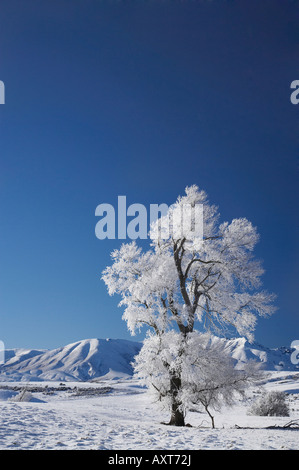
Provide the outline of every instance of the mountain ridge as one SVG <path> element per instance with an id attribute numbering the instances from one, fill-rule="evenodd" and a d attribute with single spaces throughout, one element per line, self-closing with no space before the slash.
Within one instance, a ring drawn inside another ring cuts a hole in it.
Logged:
<path id="1" fill-rule="evenodd" d="M 94 338 L 77 341 L 58 348 L 45 350 L 17 348 L 5 350 L 5 362 L 0 367 L 0 381 L 93 381 L 108 378 L 113 379 L 130 377 L 133 373 L 132 362 L 142 347 L 142 342 L 118 339 L 103 339 Z M 298 371 L 299 367 L 291 362 L 291 348 L 269 348 L 256 343 L 248 343 L 245 338 L 226 339 L 214 336 L 213 341 L 224 342 L 226 352 L 233 358 L 236 368 L 241 368 L 249 359 L 254 359 L 261 363 L 265 370 L 283 370 Z"/>

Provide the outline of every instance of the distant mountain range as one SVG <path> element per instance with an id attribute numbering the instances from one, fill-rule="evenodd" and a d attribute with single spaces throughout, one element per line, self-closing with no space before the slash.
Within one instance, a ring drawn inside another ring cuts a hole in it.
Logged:
<path id="1" fill-rule="evenodd" d="M 5 351 L 5 362 L 0 367 L 0 381 L 83 381 L 100 380 L 106 378 L 129 378 L 133 373 L 131 363 L 142 347 L 143 343 L 118 339 L 86 339 L 52 350 L 9 349 Z M 250 359 L 254 359 L 262 363 L 265 370 L 283 370 L 298 371 L 299 367 L 291 362 L 291 350 L 287 348 L 270 349 L 255 343 L 251 344 L 247 342 L 245 338 L 240 338 L 228 340 L 214 337 L 214 341 L 225 342 L 225 348 L 235 361 L 235 367 L 239 368 Z"/>
<path id="2" fill-rule="evenodd" d="M 264 370 L 275 371 L 299 371 L 299 365 L 296 365 L 291 362 L 291 355 L 294 350 L 286 347 L 272 348 L 268 348 L 255 342 L 249 343 L 244 337 L 229 340 L 227 339 L 214 337 L 215 341 L 225 342 L 225 349 L 231 356 L 234 359 L 236 368 L 242 368 L 242 364 L 246 363 L 249 359 L 258 361 L 256 362 L 261 362 Z"/>
<path id="3" fill-rule="evenodd" d="M 102 377 L 111 378 L 131 376 L 133 372 L 131 363 L 142 347 L 141 343 L 131 341 L 116 339 L 86 339 L 52 350 L 41 350 L 11 349 L 5 351 L 5 363 L 0 366 L 0 381 L 42 381 L 86 381 Z"/>

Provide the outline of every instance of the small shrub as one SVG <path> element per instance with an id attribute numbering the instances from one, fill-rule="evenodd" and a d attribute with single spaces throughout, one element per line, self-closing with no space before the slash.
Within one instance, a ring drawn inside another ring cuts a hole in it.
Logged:
<path id="1" fill-rule="evenodd" d="M 289 408 L 286 402 L 286 394 L 282 392 L 270 392 L 265 394 L 256 401 L 252 406 L 248 414 L 254 415 L 261 416 L 289 416 Z"/>

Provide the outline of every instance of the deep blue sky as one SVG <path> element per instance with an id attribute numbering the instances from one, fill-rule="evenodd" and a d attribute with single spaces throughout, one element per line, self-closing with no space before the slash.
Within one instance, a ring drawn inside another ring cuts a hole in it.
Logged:
<path id="1" fill-rule="evenodd" d="M 290 103 L 290 83 L 299 78 L 299 2 L 287 0 L 174 1 L 0 0 L 0 78 L 6 86 L 6 104 L 0 106 L 0 338 L 7 347 L 54 348 L 82 339 L 95 337 L 130 338 L 116 297 L 110 298 L 99 276 L 110 260 L 110 250 L 120 246 L 121 241 L 100 241 L 95 236 L 95 207 L 102 202 L 116 204 L 118 195 L 127 195 L 128 204 L 172 203 L 187 185 L 196 184 L 207 191 L 211 202 L 219 205 L 222 221 L 245 216 L 257 226 L 262 237 L 255 254 L 265 262 L 264 288 L 277 294 L 278 311 L 271 319 L 258 321 L 256 340 L 267 346 L 286 346 L 299 337 L 298 304 L 298 157 L 299 106 Z"/>

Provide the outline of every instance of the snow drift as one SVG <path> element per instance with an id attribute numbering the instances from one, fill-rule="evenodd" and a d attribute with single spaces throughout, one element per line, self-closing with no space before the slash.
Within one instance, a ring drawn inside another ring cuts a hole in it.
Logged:
<path id="1" fill-rule="evenodd" d="M 127 340 L 115 339 L 85 339 L 57 349 L 48 350 L 12 349 L 5 351 L 5 363 L 0 366 L 0 381 L 86 381 L 99 380 L 103 378 L 126 378 L 133 375 L 132 362 L 142 347 L 142 343 Z M 249 344 L 244 337 L 230 340 L 214 337 L 214 341 L 225 342 L 225 348 L 235 361 L 235 367 L 239 368 L 250 359 L 254 359 L 262 363 L 264 369 L 273 371 L 286 370 L 299 370 L 298 366 L 294 365 L 290 360 L 291 350 L 287 348 L 270 349 L 256 343 Z"/>

